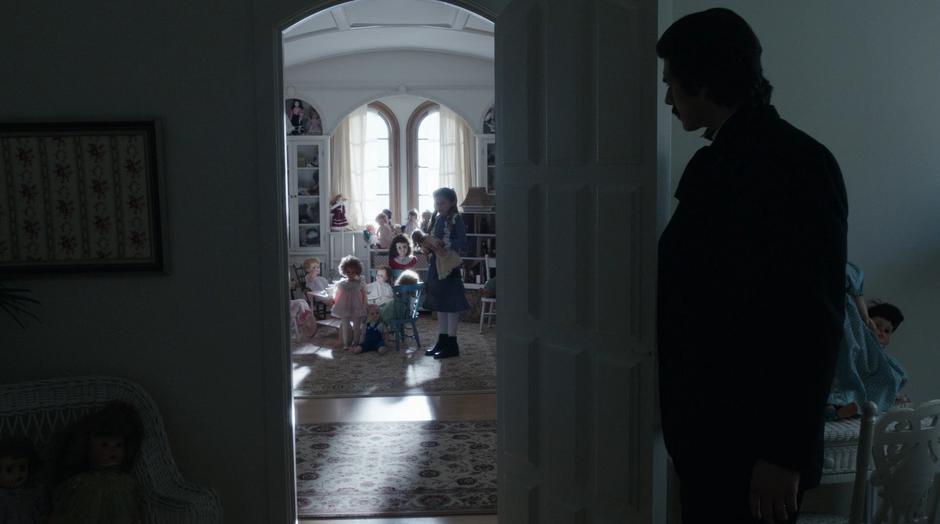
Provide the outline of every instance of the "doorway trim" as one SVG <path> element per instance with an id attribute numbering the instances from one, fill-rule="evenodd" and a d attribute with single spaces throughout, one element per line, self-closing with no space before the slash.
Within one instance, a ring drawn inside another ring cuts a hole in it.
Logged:
<path id="1" fill-rule="evenodd" d="M 259 473 L 266 492 L 266 523 L 296 523 L 295 465 L 292 378 L 288 325 L 289 286 L 285 270 L 288 266 L 287 207 L 283 197 L 286 189 L 283 117 L 284 92 L 282 30 L 316 13 L 344 3 L 349 0 L 277 0 L 273 2 L 252 2 L 254 22 L 250 50 L 254 57 L 254 100 L 256 127 L 256 171 L 258 179 L 258 230 L 261 255 L 259 262 L 259 282 L 261 301 L 258 305 L 260 321 L 261 357 L 263 373 L 264 439 L 258 446 L 265 456 L 266 471 Z M 437 0 L 472 12 L 495 23 L 499 11 L 486 4 L 506 4 L 509 0 L 485 2 L 477 0 Z"/>

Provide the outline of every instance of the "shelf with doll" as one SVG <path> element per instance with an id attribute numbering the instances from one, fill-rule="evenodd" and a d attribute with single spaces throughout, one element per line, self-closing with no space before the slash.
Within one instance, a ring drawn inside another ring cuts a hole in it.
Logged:
<path id="1" fill-rule="evenodd" d="M 289 216 L 289 248 L 292 253 L 324 253 L 326 249 L 326 236 L 329 230 L 329 207 L 326 203 L 328 199 L 329 169 L 329 136 L 287 136 L 287 161 L 288 182 L 287 193 Z"/>
<path id="2" fill-rule="evenodd" d="M 496 211 L 493 205 L 493 197 L 484 187 L 470 187 L 467 196 L 460 206 L 466 230 L 467 243 L 461 269 L 466 289 L 478 289 L 482 288 L 487 279 L 484 261 L 486 257 L 495 258 L 497 238 L 496 229 Z"/>

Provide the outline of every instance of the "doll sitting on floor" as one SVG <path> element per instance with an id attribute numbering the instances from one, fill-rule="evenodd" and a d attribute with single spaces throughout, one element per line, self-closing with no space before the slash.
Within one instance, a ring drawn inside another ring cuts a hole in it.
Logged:
<path id="1" fill-rule="evenodd" d="M 25 438 L 8 438 L 0 442 L 0 524 L 35 524 L 45 522 L 46 500 L 44 487 L 35 480 L 38 460 L 32 442 Z"/>
<path id="2" fill-rule="evenodd" d="M 428 253 L 432 252 L 436 254 L 436 266 L 438 278 L 442 280 L 448 277 L 453 270 L 461 265 L 462 260 L 459 254 L 453 250 L 445 249 L 443 241 L 432 235 L 426 235 L 421 230 L 417 230 L 412 233 L 412 238 L 415 244 L 421 246 L 423 252 Z"/>
<path id="3" fill-rule="evenodd" d="M 362 336 L 362 340 L 358 347 L 355 348 L 351 351 L 355 354 L 377 351 L 380 355 L 387 352 L 387 348 L 385 344 L 385 338 L 384 327 L 380 317 L 380 311 L 378 306 L 370 305 L 367 309 L 367 320 L 364 326 L 365 328 Z"/>
<path id="4" fill-rule="evenodd" d="M 102 410 L 87 416 L 65 432 L 57 463 L 57 478 L 62 480 L 54 492 L 54 504 L 50 522 L 57 524 L 137 524 L 141 522 L 141 500 L 135 479 L 130 473 L 142 440 L 142 425 L 136 410 L 128 404 L 118 401 L 111 401 Z"/>

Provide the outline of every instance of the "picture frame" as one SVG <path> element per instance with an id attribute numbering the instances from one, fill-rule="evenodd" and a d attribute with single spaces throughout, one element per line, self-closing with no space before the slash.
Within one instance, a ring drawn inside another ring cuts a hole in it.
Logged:
<path id="1" fill-rule="evenodd" d="M 0 123 L 0 273 L 100 271 L 163 271 L 165 264 L 164 219 L 160 192 L 161 178 L 158 156 L 159 129 L 156 120 L 118 122 L 20 123 Z"/>

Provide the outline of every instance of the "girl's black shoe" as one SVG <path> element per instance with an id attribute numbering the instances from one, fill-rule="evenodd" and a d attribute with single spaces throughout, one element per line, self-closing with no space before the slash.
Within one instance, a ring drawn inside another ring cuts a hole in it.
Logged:
<path id="1" fill-rule="evenodd" d="M 434 359 L 441 359 L 446 358 L 455 357 L 459 356 L 459 348 L 456 337 L 447 336 L 445 349 L 434 354 Z"/>
<path id="2" fill-rule="evenodd" d="M 437 342 L 432 346 L 426 350 L 424 354 L 427 356 L 433 356 L 435 355 L 447 347 L 448 343 L 448 336 L 444 334 L 439 334 Z"/>

